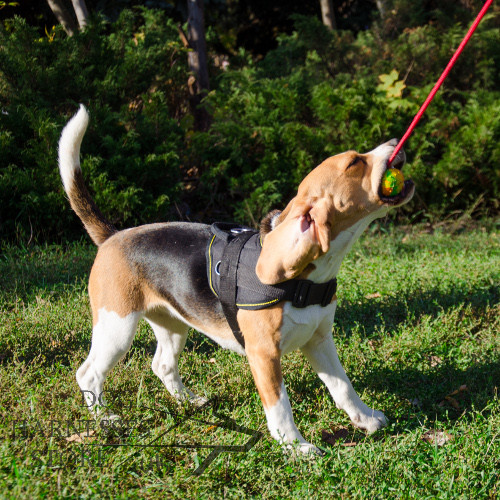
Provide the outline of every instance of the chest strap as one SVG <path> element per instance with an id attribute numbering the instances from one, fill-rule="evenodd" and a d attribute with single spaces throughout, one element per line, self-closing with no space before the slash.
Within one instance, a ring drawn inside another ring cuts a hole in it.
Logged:
<path id="1" fill-rule="evenodd" d="M 237 308 L 236 304 L 237 286 L 237 275 L 238 263 L 241 252 L 245 244 L 253 234 L 252 232 L 242 232 L 229 241 L 224 250 L 222 257 L 220 268 L 220 280 L 219 297 L 225 317 L 229 324 L 237 341 L 245 348 L 245 342 L 237 321 Z"/>
<path id="2" fill-rule="evenodd" d="M 238 307 L 236 306 L 238 261 L 242 250 L 246 242 L 255 234 L 249 230 L 235 235 L 228 243 L 224 250 L 220 266 L 220 282 L 219 297 L 225 317 L 237 341 L 245 348 L 245 342 L 237 320 L 237 313 Z M 325 283 L 316 283 L 310 280 L 293 279 L 279 284 L 280 296 L 280 301 L 290 301 L 295 308 L 304 308 L 310 305 L 320 305 L 325 308 L 332 300 L 337 288 L 337 280 L 335 278 Z"/>

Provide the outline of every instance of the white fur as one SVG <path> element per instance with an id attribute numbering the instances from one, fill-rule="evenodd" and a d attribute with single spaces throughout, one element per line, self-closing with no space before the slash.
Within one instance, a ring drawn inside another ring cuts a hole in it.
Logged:
<path id="1" fill-rule="evenodd" d="M 139 312 L 134 312 L 124 317 L 120 317 L 117 313 L 101 308 L 98 312 L 98 321 L 93 329 L 92 344 L 88 357 L 78 370 L 76 375 L 77 381 L 86 399 L 89 410 L 98 415 L 105 413 L 98 405 L 105 398 L 98 399 L 103 391 L 103 385 L 107 374 L 126 353 L 131 346 L 139 321 L 144 315 Z M 187 339 L 188 326 L 165 313 L 156 312 L 148 314 L 147 320 L 153 329 L 157 340 L 157 347 L 152 364 L 153 371 L 160 379 L 171 395 L 179 400 L 189 399 L 193 403 L 199 404 L 205 402 L 205 399 L 197 396 L 187 389 L 182 382 L 178 369 L 178 361 Z"/>
<path id="2" fill-rule="evenodd" d="M 298 430 L 294 422 L 290 403 L 284 383 L 282 382 L 280 396 L 277 402 L 271 407 L 265 409 L 267 423 L 271 436 L 279 442 L 287 446 L 287 448 L 291 448 L 293 444 L 297 444 L 300 451 L 304 453 L 319 452 L 317 448 L 305 440 Z"/>
<path id="3" fill-rule="evenodd" d="M 80 108 L 76 115 L 69 121 L 63 130 L 59 143 L 59 165 L 60 173 L 66 192 L 70 189 L 73 183 L 74 175 L 75 171 L 80 170 L 80 149 L 82 140 L 88 125 L 89 116 L 84 106 L 80 104 Z"/>
<path id="4" fill-rule="evenodd" d="M 306 344 L 325 320 L 332 326 L 337 303 L 335 301 L 326 307 L 321 307 L 321 305 L 314 305 L 303 308 L 294 308 L 290 302 L 285 302 L 283 310 L 283 321 L 281 331 L 280 349 L 283 355 L 300 348 Z"/>
<path id="5" fill-rule="evenodd" d="M 278 212 L 272 217 L 270 225 L 271 225 L 271 230 L 274 230 L 276 226 L 276 224 L 278 220 L 281 213 L 282 212 Z"/>
<path id="6" fill-rule="evenodd" d="M 337 406 L 348 414 L 353 424 L 369 432 L 373 432 L 383 427 L 387 424 L 386 418 L 382 412 L 369 408 L 360 398 L 355 391 L 340 362 L 330 330 L 327 324 L 323 324 L 323 328 L 319 329 L 307 344 L 302 347 L 303 352 L 309 360 L 313 368 L 329 390 Z"/>
<path id="7" fill-rule="evenodd" d="M 330 247 L 327 253 L 314 261 L 315 268 L 307 278 L 316 282 L 325 282 L 330 280 L 337 276 L 343 259 L 347 254 L 369 224 L 377 218 L 384 216 L 388 210 L 385 206 L 357 222 L 347 230 L 340 232 L 336 238 L 330 243 Z"/>
<path id="8" fill-rule="evenodd" d="M 382 180 L 382 177 L 387 168 L 387 162 L 394 149 L 398 142 L 395 138 L 375 148 L 375 149 L 366 154 L 373 155 L 373 164 L 371 177 L 372 191 L 373 193 L 377 193 Z"/>
<path id="9" fill-rule="evenodd" d="M 237 353 L 237 354 L 246 356 L 246 353 L 244 349 L 241 345 L 235 338 L 233 339 L 230 338 L 217 336 L 210 333 L 208 333 L 201 328 L 195 328 L 199 331 L 208 337 L 215 342 L 224 349 L 228 349 L 232 351 Z"/>
<path id="10" fill-rule="evenodd" d="M 205 403 L 205 399 L 197 396 L 184 386 L 179 373 L 178 367 L 178 363 L 180 355 L 185 346 L 188 334 L 188 326 L 184 323 L 160 313 L 150 313 L 146 319 L 152 328 L 157 340 L 157 348 L 152 363 L 152 370 L 160 379 L 170 394 L 180 400 L 189 400 L 196 403 Z"/>
<path id="11" fill-rule="evenodd" d="M 141 317 L 140 313 L 132 313 L 122 318 L 116 313 L 102 308 L 98 312 L 98 321 L 93 329 L 91 349 L 87 358 L 78 370 L 76 377 L 81 390 L 86 391 L 85 395 L 89 409 L 95 413 L 101 413 L 100 409 L 95 407 L 103 390 L 103 385 L 107 374 L 126 353 L 130 347 L 135 334 L 138 322 Z"/>

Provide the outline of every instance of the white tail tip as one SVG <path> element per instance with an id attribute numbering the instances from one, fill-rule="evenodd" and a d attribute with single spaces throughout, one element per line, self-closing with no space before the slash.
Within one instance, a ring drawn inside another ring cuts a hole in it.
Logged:
<path id="1" fill-rule="evenodd" d="M 60 173 L 66 192 L 70 189 L 72 185 L 74 177 L 74 172 L 80 169 L 80 151 L 81 143 L 89 122 L 89 116 L 85 107 L 81 104 L 79 110 L 67 124 L 63 129 L 59 143 L 59 165 Z"/>

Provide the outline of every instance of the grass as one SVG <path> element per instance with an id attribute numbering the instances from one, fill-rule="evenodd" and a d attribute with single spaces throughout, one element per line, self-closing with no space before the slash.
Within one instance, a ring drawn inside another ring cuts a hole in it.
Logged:
<path id="1" fill-rule="evenodd" d="M 105 444 L 100 463 L 94 446 L 83 463 L 78 458 L 83 444 L 68 440 L 89 418 L 80 397 L 74 374 L 88 352 L 92 324 L 85 283 L 96 249 L 85 244 L 24 249 L 5 247 L 0 254 L 0 448 L 0 497 L 17 498 L 204 498 L 253 496 L 271 498 L 500 498 L 500 404 L 498 393 L 500 378 L 499 235 L 494 223 L 458 234 L 411 232 L 395 229 L 385 235 L 378 229 L 364 236 L 344 262 L 339 281 L 339 305 L 333 334 L 347 374 L 366 403 L 385 412 L 391 422 L 385 430 L 369 436 L 353 429 L 298 351 L 283 359 L 285 377 L 297 426 L 307 439 L 326 450 L 325 456 L 313 460 L 284 454 L 267 432 L 264 414 L 245 359 L 220 348 L 193 331 L 180 363 L 185 384 L 200 395 L 220 398 L 220 411 L 241 426 L 264 433 L 248 453 L 221 453 L 200 477 L 191 474 L 211 450 L 197 449 L 112 447 L 120 442 L 139 445 L 159 437 L 173 422 L 181 422 L 169 435 L 168 442 L 215 445 L 243 445 L 249 438 L 230 429 L 215 428 L 188 418 L 190 409 L 178 409 L 149 368 L 155 347 L 153 332 L 143 323 L 127 357 L 111 372 L 107 384 L 112 408 L 128 421 L 134 432 L 98 430 L 84 442 Z M 344 426 L 349 435 L 331 446 L 321 440 L 322 430 L 333 431 Z M 424 440 L 429 430 L 444 432 L 445 444 Z M 197 418 L 214 421 L 215 417 L 207 407 Z M 174 421 L 174 410 L 186 418 Z"/>

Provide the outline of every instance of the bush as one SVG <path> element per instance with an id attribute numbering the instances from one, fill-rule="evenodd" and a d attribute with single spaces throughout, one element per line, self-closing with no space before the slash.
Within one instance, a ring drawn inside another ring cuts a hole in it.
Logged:
<path id="1" fill-rule="evenodd" d="M 464 33 L 464 27 L 456 24 L 442 32 L 430 25 L 405 31 L 395 40 L 381 40 L 376 28 L 353 37 L 352 33 L 328 32 L 318 20 L 296 16 L 297 31 L 290 36 L 280 36 L 278 49 L 270 52 L 260 63 L 225 73 L 220 77 L 217 88 L 206 101 L 214 112 L 214 123 L 208 132 L 194 135 L 193 142 L 205 173 L 199 190 L 217 180 L 211 191 L 209 208 L 231 204 L 233 213 L 240 219 L 251 224 L 273 206 L 283 205 L 293 194 L 299 182 L 308 171 L 328 156 L 350 149 L 366 151 L 391 138 L 401 136 L 422 104 Z M 426 113 L 405 148 L 409 162 L 405 170 L 417 183 L 418 196 L 411 205 L 398 212 L 398 217 L 425 211 L 427 217 L 433 219 L 474 207 L 476 214 L 497 213 L 499 192 L 498 159 L 500 152 L 498 125 L 498 63 L 491 55 L 500 44 L 499 32 L 491 22 L 486 21 Z M 206 187 L 202 198 L 209 194 Z"/>
<path id="2" fill-rule="evenodd" d="M 1 154 L 0 161 L 0 237 L 25 241 L 33 236 L 49 239 L 71 238 L 82 234 L 80 225 L 70 210 L 64 196 L 57 168 L 57 143 L 63 125 L 82 101 L 90 109 L 91 121 L 83 146 L 83 172 L 99 205 L 112 221 L 121 225 L 131 225 L 147 220 L 161 220 L 167 218 L 180 189 L 180 154 L 183 142 L 183 133 L 178 121 L 185 113 L 187 95 L 184 89 L 187 76 L 185 61 L 186 53 L 178 38 L 177 28 L 162 13 L 144 9 L 134 12 L 124 11 L 116 23 L 109 25 L 99 18 L 84 32 L 69 38 L 59 29 L 53 40 L 39 37 L 38 33 L 21 18 L 10 20 L 5 31 L 0 30 L 0 88 L 2 119 L 0 125 Z"/>
<path id="3" fill-rule="evenodd" d="M 402 135 L 463 36 L 469 21 L 461 8 L 443 24 L 410 25 L 406 30 L 391 24 L 393 17 L 361 33 L 329 32 L 317 19 L 295 16 L 295 33 L 280 36 L 278 47 L 257 63 L 241 50 L 232 60 L 229 70 L 212 75 L 212 89 L 203 102 L 214 118 L 208 132 L 195 132 L 187 103 L 186 51 L 180 43 L 176 27 L 163 13 L 146 9 L 125 10 L 113 25 L 97 18 L 86 31 L 68 39 L 59 29 L 52 40 L 41 37 L 21 19 L 11 20 L 0 34 L 0 137 L 2 153 L 0 160 L 0 237 L 12 240 L 72 238 L 83 233 L 64 198 L 56 166 L 57 141 L 63 125 L 81 101 L 88 105 L 93 120 L 83 146 L 83 169 L 87 182 L 106 215 L 119 226 L 179 218 L 179 213 L 192 220 L 233 219 L 255 225 L 268 210 L 285 205 L 306 173 L 328 156 L 350 149 L 366 151 L 391 138 Z M 392 217 L 415 219 L 417 213 L 435 219 L 469 210 L 473 215 L 498 214 L 500 141 L 498 52 L 500 33 L 493 15 L 483 22 L 405 147 L 409 162 L 406 171 L 417 182 L 417 199 Z"/>

